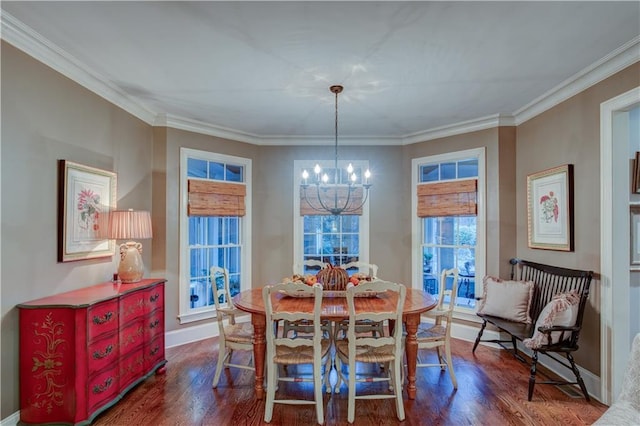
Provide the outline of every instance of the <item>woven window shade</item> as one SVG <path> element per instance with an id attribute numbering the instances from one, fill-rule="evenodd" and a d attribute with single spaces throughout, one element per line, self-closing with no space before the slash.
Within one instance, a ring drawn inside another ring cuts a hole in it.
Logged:
<path id="1" fill-rule="evenodd" d="M 331 213 L 327 212 L 321 207 L 316 195 L 316 189 L 315 185 L 309 185 L 306 191 L 306 200 L 304 196 L 304 189 L 300 188 L 300 216 L 311 215 L 330 215 Z M 335 205 L 335 199 L 336 187 L 330 187 L 325 190 L 319 189 L 323 202 L 326 206 L 331 207 Z M 363 187 L 351 188 L 351 193 L 347 210 L 352 206 L 357 206 L 362 204 L 363 196 Z M 338 206 L 344 205 L 348 195 L 349 190 L 347 186 L 341 186 L 337 188 L 338 194 Z M 342 215 L 362 215 L 362 207 L 352 212 L 340 214 Z M 320 210 L 319 212 L 310 206 L 313 206 Z"/>
<path id="2" fill-rule="evenodd" d="M 417 187 L 418 202 L 417 213 L 419 217 L 433 217 L 463 215 L 477 215 L 477 179 L 469 179 L 467 180 L 422 184 Z"/>
<path id="3" fill-rule="evenodd" d="M 189 195 L 188 204 L 188 216 L 245 216 L 245 204 L 246 186 L 242 184 L 224 182 L 202 181 L 200 180 L 188 179 L 188 191 Z"/>

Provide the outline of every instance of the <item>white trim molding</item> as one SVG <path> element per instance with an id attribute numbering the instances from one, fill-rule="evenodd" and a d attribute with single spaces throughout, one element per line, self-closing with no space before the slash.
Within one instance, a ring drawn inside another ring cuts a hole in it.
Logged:
<path id="1" fill-rule="evenodd" d="M 16 426 L 19 424 L 20 418 L 20 411 L 16 411 L 18 412 L 15 412 L 3 419 L 0 419 L 0 426 Z"/>
<path id="2" fill-rule="evenodd" d="M 628 186 L 628 170 L 619 164 L 628 164 L 627 154 L 628 146 L 614 146 L 615 114 L 640 103 L 640 86 L 602 103 L 600 107 L 600 126 L 601 130 L 600 141 L 600 214 L 601 218 L 600 229 L 600 271 L 601 281 L 600 312 L 600 326 L 601 388 L 602 402 L 609 405 L 620 387 L 624 369 L 630 348 L 629 331 L 629 288 L 628 245 L 615 236 L 628 235 L 628 210 L 629 193 Z M 626 253 L 627 257 L 614 255 L 614 251 L 621 250 L 617 247 L 625 247 L 621 253 Z M 613 286 L 616 282 L 615 292 Z"/>

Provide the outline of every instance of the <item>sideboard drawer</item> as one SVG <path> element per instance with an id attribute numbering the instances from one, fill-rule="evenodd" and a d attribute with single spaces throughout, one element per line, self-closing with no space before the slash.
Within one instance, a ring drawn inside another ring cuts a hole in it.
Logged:
<path id="1" fill-rule="evenodd" d="M 115 397 L 119 393 L 120 389 L 118 374 L 118 367 L 115 366 L 110 369 L 94 376 L 89 378 L 87 383 L 88 407 L 88 412 L 90 413 L 107 401 Z"/>
<path id="2" fill-rule="evenodd" d="M 104 338 L 91 343 L 88 349 L 89 363 L 89 375 L 100 371 L 118 361 L 119 357 L 119 337 L 117 333 L 113 333 L 113 334 Z"/>
<path id="3" fill-rule="evenodd" d="M 149 371 L 153 368 L 159 363 L 164 360 L 164 348 L 165 344 L 164 339 L 164 333 L 158 335 L 150 342 L 145 344 L 145 370 Z"/>
<path id="4" fill-rule="evenodd" d="M 97 337 L 114 330 L 118 329 L 118 300 L 111 300 L 92 305 L 88 310 L 88 335 L 89 341 L 93 341 Z"/>
<path id="5" fill-rule="evenodd" d="M 145 331 L 147 335 L 144 340 L 148 341 L 154 338 L 157 334 L 164 333 L 164 310 L 157 310 L 146 317 L 145 322 Z"/>
<path id="6" fill-rule="evenodd" d="M 146 312 L 152 312 L 157 309 L 164 307 L 164 284 L 159 284 L 151 288 L 146 291 L 145 306 Z"/>
<path id="7" fill-rule="evenodd" d="M 143 348 L 138 349 L 120 360 L 120 390 L 123 391 L 143 374 L 145 366 Z"/>
<path id="8" fill-rule="evenodd" d="M 145 309 L 145 301 L 146 291 L 138 291 L 140 292 L 135 292 L 125 295 L 120 301 L 120 325 L 127 324 L 132 319 L 141 317 L 144 313 Z"/>
<path id="9" fill-rule="evenodd" d="M 134 321 L 122 329 L 121 328 L 119 342 L 120 340 L 120 353 L 123 357 L 143 344 L 145 333 L 145 323 L 141 317 L 140 320 Z"/>

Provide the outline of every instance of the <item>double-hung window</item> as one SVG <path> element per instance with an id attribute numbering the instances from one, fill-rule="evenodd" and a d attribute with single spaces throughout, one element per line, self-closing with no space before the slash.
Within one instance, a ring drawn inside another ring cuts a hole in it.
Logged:
<path id="1" fill-rule="evenodd" d="M 421 283 L 422 289 L 435 295 L 439 292 L 439 277 L 443 269 L 458 268 L 459 280 L 456 310 L 473 310 L 475 306 L 475 298 L 479 284 L 476 277 L 483 277 L 485 260 L 484 223 L 484 149 L 475 149 L 441 155 L 420 158 L 412 160 L 413 214 L 414 257 L 413 262 L 414 282 Z"/>
<path id="2" fill-rule="evenodd" d="M 363 205 L 361 210 L 352 214 L 343 214 L 336 216 L 321 212 L 314 211 L 305 198 L 300 187 L 302 180 L 301 176 L 303 170 L 313 170 L 315 162 L 296 160 L 294 164 L 294 265 L 302 265 L 304 260 L 314 259 L 333 264 L 339 265 L 353 261 L 358 261 L 368 262 L 369 254 L 369 215 L 368 202 Z M 358 179 L 355 183 L 360 183 L 363 175 L 362 171 L 368 169 L 368 163 L 364 161 L 351 161 Z M 346 187 L 347 179 L 346 168 L 348 161 L 338 162 L 340 170 L 338 174 L 338 184 Z M 318 206 L 316 188 L 314 184 L 310 184 L 305 195 L 312 205 Z M 330 176 L 329 185 L 334 184 L 335 174 L 333 168 L 323 169 Z M 306 270 L 305 273 L 314 273 L 314 270 Z"/>
<path id="3" fill-rule="evenodd" d="M 251 252 L 249 239 L 251 222 L 250 215 L 250 193 L 251 160 L 242 158 L 184 148 L 181 148 L 181 161 L 180 256 L 180 322 L 183 323 L 213 317 L 215 307 L 211 285 L 222 288 L 222 281 L 212 283 L 209 272 L 212 265 L 226 268 L 229 272 L 230 287 L 232 296 L 250 287 L 250 279 L 249 256 Z"/>

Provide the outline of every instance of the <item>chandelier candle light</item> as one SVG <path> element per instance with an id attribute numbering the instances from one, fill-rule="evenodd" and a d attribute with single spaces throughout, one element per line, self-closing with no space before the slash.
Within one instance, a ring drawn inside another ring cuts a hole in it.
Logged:
<path id="1" fill-rule="evenodd" d="M 329 176 L 326 172 L 322 174 L 322 169 L 319 164 L 315 165 L 314 170 L 315 178 L 311 184 L 309 184 L 309 173 L 305 168 L 302 173 L 302 197 L 312 209 L 317 211 L 321 214 L 328 213 L 335 216 L 342 214 L 348 214 L 357 212 L 363 207 L 368 198 L 369 190 L 372 185 L 369 181 L 371 174 L 368 168 L 364 174 L 364 180 L 361 184 L 357 184 L 358 178 L 351 163 L 348 164 L 347 171 L 347 184 L 340 184 L 339 180 L 338 157 L 338 94 L 343 91 L 343 86 L 337 85 L 333 85 L 329 89 L 335 96 L 335 145 L 334 170 L 334 181 L 329 185 Z M 317 204 L 310 201 L 307 194 L 307 190 L 312 184 L 315 188 L 315 197 L 317 200 Z M 352 194 L 359 186 L 365 190 L 361 200 L 352 199 Z M 343 189 L 347 196 L 339 197 L 340 189 Z M 333 194 L 328 193 L 331 187 L 333 190 Z"/>
<path id="2" fill-rule="evenodd" d="M 112 239 L 130 240 L 120 245 L 119 249 L 120 257 L 120 262 L 118 268 L 118 278 L 123 283 L 134 283 L 141 280 L 144 272 L 144 267 L 141 255 L 142 251 L 142 244 L 131 240 L 135 239 L 145 239 L 152 238 L 152 230 L 150 213 L 147 211 L 135 211 L 130 209 L 128 210 L 118 210 L 110 212 L 109 219 L 108 237 Z"/>

